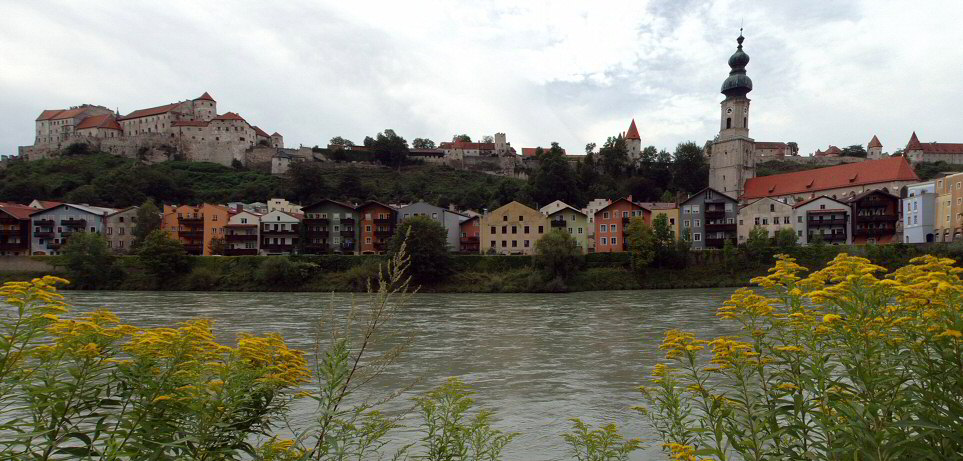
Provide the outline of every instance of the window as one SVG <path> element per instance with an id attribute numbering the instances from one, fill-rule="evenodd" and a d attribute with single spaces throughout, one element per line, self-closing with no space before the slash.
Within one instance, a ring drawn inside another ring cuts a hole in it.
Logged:
<path id="1" fill-rule="evenodd" d="M 740 226 L 744 225 L 744 223 L 743 219 L 739 219 L 739 224 Z"/>
<path id="2" fill-rule="evenodd" d="M 683 206 L 683 214 L 689 214 L 690 212 L 690 206 Z"/>
<path id="3" fill-rule="evenodd" d="M 783 224 L 789 224 L 790 222 L 790 217 L 788 216 L 784 216 Z"/>
<path id="4" fill-rule="evenodd" d="M 523 221 L 523 215 L 519 215 L 519 220 L 520 222 Z"/>
<path id="5" fill-rule="evenodd" d="M 583 232 L 583 228 L 579 227 L 578 230 L 578 234 L 580 234 L 580 236 Z"/>
<path id="6" fill-rule="evenodd" d="M 728 212 L 732 212 L 733 210 L 733 204 L 731 203 L 726 203 L 725 206 L 725 211 Z"/>
<path id="7" fill-rule="evenodd" d="M 768 225 L 768 218 L 762 218 L 762 225 Z"/>
<path id="8" fill-rule="evenodd" d="M 490 233 L 494 235 L 495 234 L 497 234 L 497 228 L 495 226 L 491 226 L 490 229 Z"/>
<path id="9" fill-rule="evenodd" d="M 612 237 L 611 240 L 611 245 L 617 245 L 617 239 L 616 237 Z"/>
<path id="10" fill-rule="evenodd" d="M 616 224 L 612 224 L 610 227 L 610 231 L 613 233 L 617 233 L 617 228 Z"/>
<path id="11" fill-rule="evenodd" d="M 692 205 L 692 213 L 697 214 L 700 212 L 700 206 L 698 205 Z"/>
<path id="12" fill-rule="evenodd" d="M 512 234 L 516 234 L 517 232 L 517 226 L 512 226 L 511 228 L 511 232 Z"/>
<path id="13" fill-rule="evenodd" d="M 368 244 L 372 243 L 371 242 L 371 238 L 370 237 L 366 237 L 365 239 L 365 243 Z"/>
<path id="14" fill-rule="evenodd" d="M 212 214 L 212 221 L 218 221 L 218 217 L 215 213 L 213 216 Z M 280 217 L 277 218 L 280 219 Z"/>
<path id="15" fill-rule="evenodd" d="M 119 235 L 123 236 L 125 233 L 126 228 L 122 227 L 120 228 L 119 229 Z"/>
<path id="16" fill-rule="evenodd" d="M 543 226 L 539 225 L 541 226 L 538 226 L 538 233 L 541 234 L 543 233 Z"/>
<path id="17" fill-rule="evenodd" d="M 501 242 L 501 247 L 505 248 L 506 246 L 507 248 L 507 241 L 503 240 Z"/>
<path id="18" fill-rule="evenodd" d="M 820 207 L 821 210 L 825 209 L 826 204 L 825 206 L 825 204 L 821 204 Z"/>
<path id="19" fill-rule="evenodd" d="M 502 226 L 501 230 L 502 234 L 506 234 L 508 233 L 507 228 L 508 230 L 507 226 Z"/>
<path id="20" fill-rule="evenodd" d="M 603 219 L 609 219 L 609 212 L 605 211 L 607 212 L 603 212 Z"/>
<path id="21" fill-rule="evenodd" d="M 517 248 L 517 240 L 512 240 L 512 248 Z"/>
<path id="22" fill-rule="evenodd" d="M 602 245 L 606 245 L 607 243 L 607 238 L 605 237 L 601 237 L 601 243 Z"/>
<path id="23" fill-rule="evenodd" d="M 701 219 L 695 219 L 693 224 L 695 228 L 696 227 L 701 227 Z"/>
<path id="24" fill-rule="evenodd" d="M 496 242 L 495 240 L 491 240 L 490 242 L 490 246 L 491 248 L 495 248 L 496 246 Z"/>
<path id="25" fill-rule="evenodd" d="M 801 223 L 803 222 L 803 218 L 800 214 L 798 217 L 797 215 L 797 223 Z"/>
<path id="26" fill-rule="evenodd" d="M 435 211 L 434 213 L 433 211 L 432 216 L 433 219 L 437 219 L 438 217 L 438 215 Z"/>
<path id="27" fill-rule="evenodd" d="M 525 248 L 529 248 L 530 246 L 530 241 L 528 240 L 524 240 L 524 246 Z"/>
<path id="28" fill-rule="evenodd" d="M 524 225 L 524 233 L 526 233 L 526 234 L 530 232 L 530 228 L 527 224 L 525 227 Z"/>
<path id="29" fill-rule="evenodd" d="M 107 235 L 112 235 L 112 227 L 108 227 L 107 230 Z"/>
<path id="30" fill-rule="evenodd" d="M 601 224 L 600 227 L 600 232 L 606 232 L 608 231 L 607 226 L 606 224 Z"/>
<path id="31" fill-rule="evenodd" d="M 503 221 L 508 221 L 508 216 L 506 215 L 503 216 Z"/>
<path id="32" fill-rule="evenodd" d="M 372 226 L 370 225 L 366 225 L 365 227 L 365 231 L 367 232 L 371 232 L 372 230 Z"/>
<path id="33" fill-rule="evenodd" d="M 690 221 L 688 220 L 683 220 L 683 227 L 685 228 L 689 228 L 690 226 Z"/>
<path id="34" fill-rule="evenodd" d="M 693 241 L 697 241 L 695 242 L 701 241 L 701 234 L 699 233 L 694 233 L 693 236 Z"/>
<path id="35" fill-rule="evenodd" d="M 755 224 L 756 226 L 760 225 L 760 219 L 761 218 L 757 217 L 755 219 Z"/>
<path id="36" fill-rule="evenodd" d="M 669 224 L 671 225 L 675 225 L 675 220 L 674 218 L 670 218 L 669 220 Z"/>

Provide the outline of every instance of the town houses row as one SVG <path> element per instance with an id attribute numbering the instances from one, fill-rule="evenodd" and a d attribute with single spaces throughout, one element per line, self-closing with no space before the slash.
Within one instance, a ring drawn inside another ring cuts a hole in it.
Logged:
<path id="1" fill-rule="evenodd" d="M 383 254 L 400 221 L 413 216 L 426 216 L 438 222 L 446 231 L 449 251 L 462 253 L 533 254 L 537 240 L 556 228 L 571 235 L 583 253 L 627 251 L 626 228 L 634 217 L 650 224 L 663 213 L 673 235 L 690 238 L 693 249 L 722 248 L 727 240 L 734 244 L 745 244 L 752 228 L 760 227 L 771 238 L 782 229 L 791 229 L 800 244 L 810 244 L 817 240 L 827 244 L 904 243 L 947 242 L 963 238 L 963 172 L 921 182 L 902 156 L 884 159 L 749 179 L 743 196 L 738 199 L 708 187 L 679 203 L 637 202 L 631 196 L 615 200 L 595 199 L 581 210 L 557 200 L 537 210 L 515 201 L 485 213 L 439 207 L 423 202 L 405 205 L 393 205 L 372 201 L 353 205 L 329 199 L 303 206 L 275 198 L 266 203 L 240 204 L 164 205 L 161 228 L 180 241 L 191 255 L 256 255 L 341 253 L 346 254 Z M 29 205 L 0 203 L 0 255 L 57 255 L 74 232 L 95 232 L 104 235 L 115 252 L 129 251 L 137 221 L 137 207 L 114 209 L 96 206 L 35 200 Z"/>

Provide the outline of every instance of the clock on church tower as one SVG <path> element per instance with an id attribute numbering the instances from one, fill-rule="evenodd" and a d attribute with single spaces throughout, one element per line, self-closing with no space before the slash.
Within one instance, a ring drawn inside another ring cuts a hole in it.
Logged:
<path id="1" fill-rule="evenodd" d="M 750 99 L 746 96 L 752 89 L 752 81 L 746 74 L 746 67 L 750 58 L 743 50 L 744 38 L 740 30 L 736 52 L 730 57 L 728 63 L 731 69 L 729 75 L 722 84 L 721 92 L 726 96 L 721 103 L 720 131 L 713 144 L 710 160 L 709 187 L 734 198 L 739 198 L 742 194 L 745 181 L 755 176 L 754 140 L 749 137 L 748 128 L 749 107 Z"/>

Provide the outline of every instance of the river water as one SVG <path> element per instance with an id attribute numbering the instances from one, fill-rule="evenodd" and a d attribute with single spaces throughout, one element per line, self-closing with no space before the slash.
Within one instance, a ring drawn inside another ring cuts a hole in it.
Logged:
<path id="1" fill-rule="evenodd" d="M 504 460 L 533 461 L 571 459 L 561 435 L 570 429 L 569 418 L 578 417 L 592 424 L 616 422 L 624 436 L 642 438 L 649 447 L 634 454 L 633 460 L 659 459 L 660 446 L 641 415 L 630 408 L 641 403 L 638 387 L 662 356 L 658 348 L 665 330 L 677 328 L 695 332 L 701 337 L 734 334 L 734 330 L 721 329 L 714 312 L 734 289 L 674 290 L 592 292 L 565 294 L 416 294 L 387 327 L 394 332 L 412 336 L 413 342 L 398 360 L 367 388 L 376 395 L 395 391 L 414 381 L 414 386 L 386 406 L 388 412 L 398 412 L 411 406 L 411 398 L 456 376 L 473 386 L 477 403 L 496 412 L 496 427 L 523 433 L 504 450 Z M 303 293 L 88 292 L 67 292 L 67 299 L 80 310 L 107 307 L 128 323 L 142 327 L 163 326 L 198 317 L 216 319 L 215 329 L 221 343 L 232 344 L 238 332 L 280 332 L 292 346 L 310 352 L 324 307 L 333 304 L 338 315 L 346 313 L 352 300 L 364 295 Z M 392 437 L 400 442 L 414 442 L 412 432 L 398 431 Z M 294 420 L 302 423 L 310 419 L 309 408 L 300 408 Z M 413 413 L 406 419 L 413 425 L 419 422 Z"/>

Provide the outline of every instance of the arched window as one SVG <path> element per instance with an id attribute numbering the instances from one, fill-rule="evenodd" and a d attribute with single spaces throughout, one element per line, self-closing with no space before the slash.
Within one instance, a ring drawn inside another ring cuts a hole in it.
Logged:
<path id="1" fill-rule="evenodd" d="M 747 119 L 748 118 L 744 117 L 744 128 L 748 128 Z"/>
<path id="2" fill-rule="evenodd" d="M 731 128 L 731 118 L 729 117 L 727 117 L 726 122 L 726 127 L 727 129 Z"/>

